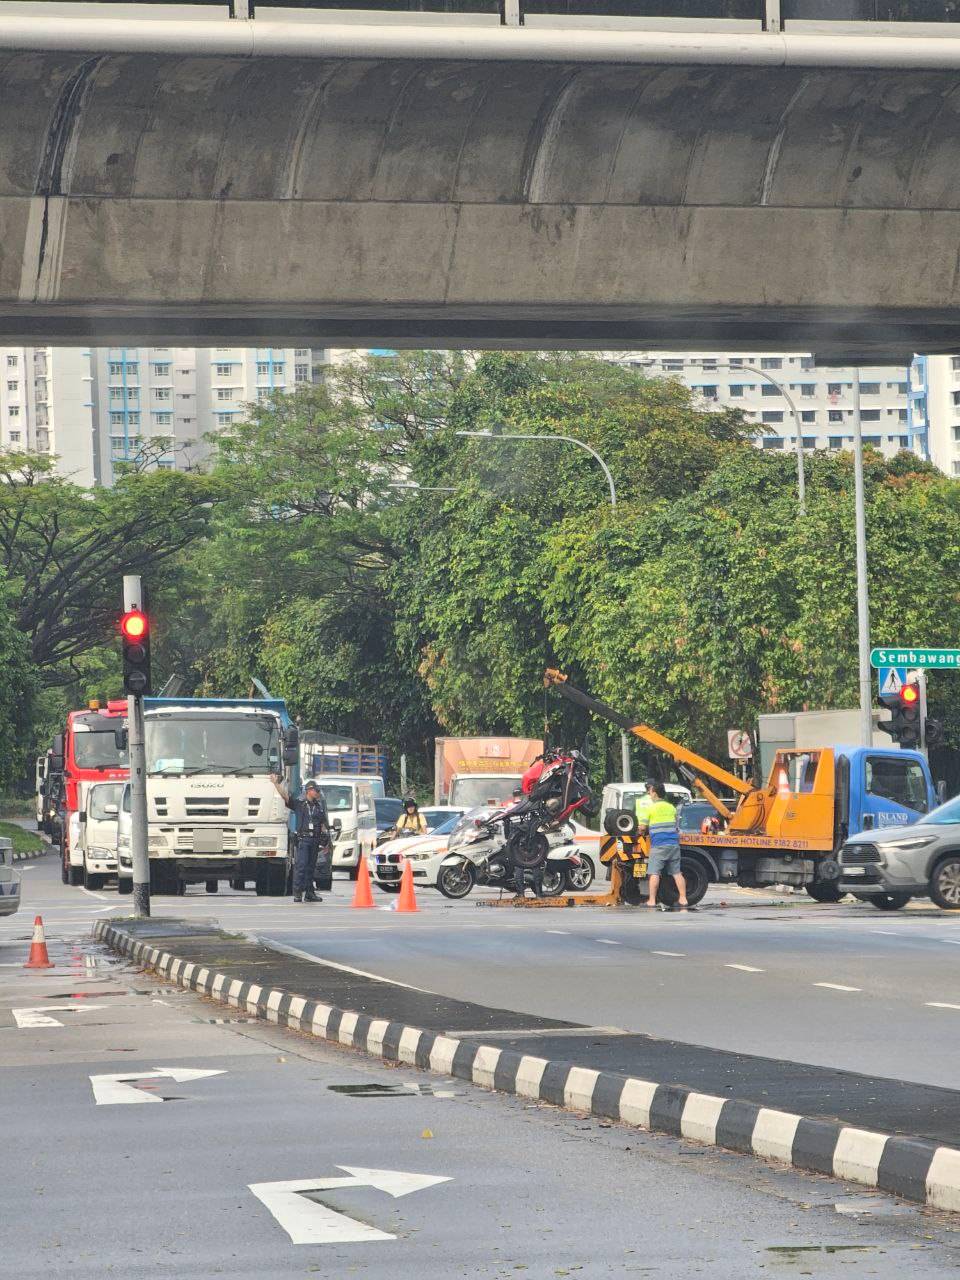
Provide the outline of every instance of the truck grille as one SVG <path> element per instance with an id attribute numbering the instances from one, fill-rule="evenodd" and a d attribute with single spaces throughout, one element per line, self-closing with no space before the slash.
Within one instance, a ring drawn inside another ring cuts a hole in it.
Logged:
<path id="1" fill-rule="evenodd" d="M 176 828 L 161 828 L 162 831 L 174 831 L 174 848 L 179 852 L 192 851 L 194 844 L 194 829 L 187 827 L 180 827 Z M 235 853 L 239 851 L 240 842 L 238 830 L 234 828 L 223 828 L 223 839 L 224 853 Z"/>
<path id="2" fill-rule="evenodd" d="M 854 846 L 844 846 L 840 852 L 840 860 L 841 866 L 862 866 L 879 863 L 881 859 L 880 853 L 876 846 L 871 844 L 863 844 Z"/>
<path id="3" fill-rule="evenodd" d="M 189 797 L 184 800 L 186 817 L 229 817 L 229 797 Z"/>

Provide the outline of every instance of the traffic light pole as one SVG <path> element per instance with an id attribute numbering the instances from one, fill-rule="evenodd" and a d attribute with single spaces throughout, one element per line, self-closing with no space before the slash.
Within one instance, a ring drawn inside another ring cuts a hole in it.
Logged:
<path id="1" fill-rule="evenodd" d="M 128 698 L 128 748 L 131 800 L 131 852 L 133 872 L 133 908 L 135 917 L 150 917 L 150 885 L 146 782 L 145 734 L 142 696 L 130 694 Z M 124 610 L 143 609 L 143 595 L 140 575 L 125 575 L 123 580 Z"/>
<path id="2" fill-rule="evenodd" d="M 858 365 L 854 369 L 854 467 L 855 489 L 855 519 L 859 692 L 861 731 L 861 745 L 868 747 L 873 744 L 872 695 L 872 674 L 870 662 L 870 625 L 867 568 L 867 555 L 861 409 L 860 369 Z"/>

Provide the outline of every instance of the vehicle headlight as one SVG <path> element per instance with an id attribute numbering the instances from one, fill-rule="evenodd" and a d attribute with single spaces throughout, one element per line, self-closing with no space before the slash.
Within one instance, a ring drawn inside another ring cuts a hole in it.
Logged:
<path id="1" fill-rule="evenodd" d="M 148 848 L 156 848 L 167 847 L 168 843 L 166 836 L 159 833 L 150 833 L 148 836 Z"/>
<path id="2" fill-rule="evenodd" d="M 335 838 L 339 841 L 352 840 L 356 838 L 357 834 L 357 830 L 356 826 L 351 828 L 343 828 Z"/>
<path id="3" fill-rule="evenodd" d="M 247 839 L 246 843 L 248 847 L 265 848 L 275 848 L 278 843 L 276 836 L 252 836 Z"/>
<path id="4" fill-rule="evenodd" d="M 428 860 L 435 855 L 431 852 L 414 852 L 409 854 L 405 855 L 406 859 L 412 862 L 415 861 L 421 861 Z"/>
<path id="5" fill-rule="evenodd" d="M 118 838 L 118 849 L 130 849 L 130 837 L 125 835 L 120 835 Z"/>
<path id="6" fill-rule="evenodd" d="M 109 858 L 114 856 L 114 851 L 105 847 L 91 847 L 90 852 L 91 856 L 99 858 Z"/>
<path id="7" fill-rule="evenodd" d="M 901 840 L 885 842 L 881 845 L 877 846 L 882 855 L 885 850 L 905 851 L 923 848 L 935 841 L 936 837 L 932 836 L 918 836 Z"/>

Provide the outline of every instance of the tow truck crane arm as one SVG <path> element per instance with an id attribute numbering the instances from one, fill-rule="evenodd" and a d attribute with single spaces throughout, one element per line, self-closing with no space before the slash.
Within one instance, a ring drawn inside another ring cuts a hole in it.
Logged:
<path id="1" fill-rule="evenodd" d="M 630 718 L 617 712 L 606 704 L 592 697 L 569 683 L 567 676 L 557 670 L 549 668 L 544 672 L 544 688 L 555 688 L 562 696 L 633 734 L 671 759 L 724 819 L 730 820 L 732 812 L 698 775 L 702 774 L 742 796 L 750 795 L 755 789 L 752 784 L 677 743 L 645 724 L 632 722 Z"/>

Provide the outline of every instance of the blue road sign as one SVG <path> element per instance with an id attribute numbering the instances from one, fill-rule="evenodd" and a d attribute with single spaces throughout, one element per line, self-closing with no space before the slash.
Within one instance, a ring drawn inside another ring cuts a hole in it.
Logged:
<path id="1" fill-rule="evenodd" d="M 878 674 L 879 697 L 898 694 L 906 682 L 907 668 L 903 667 L 889 667 L 878 669 Z"/>

